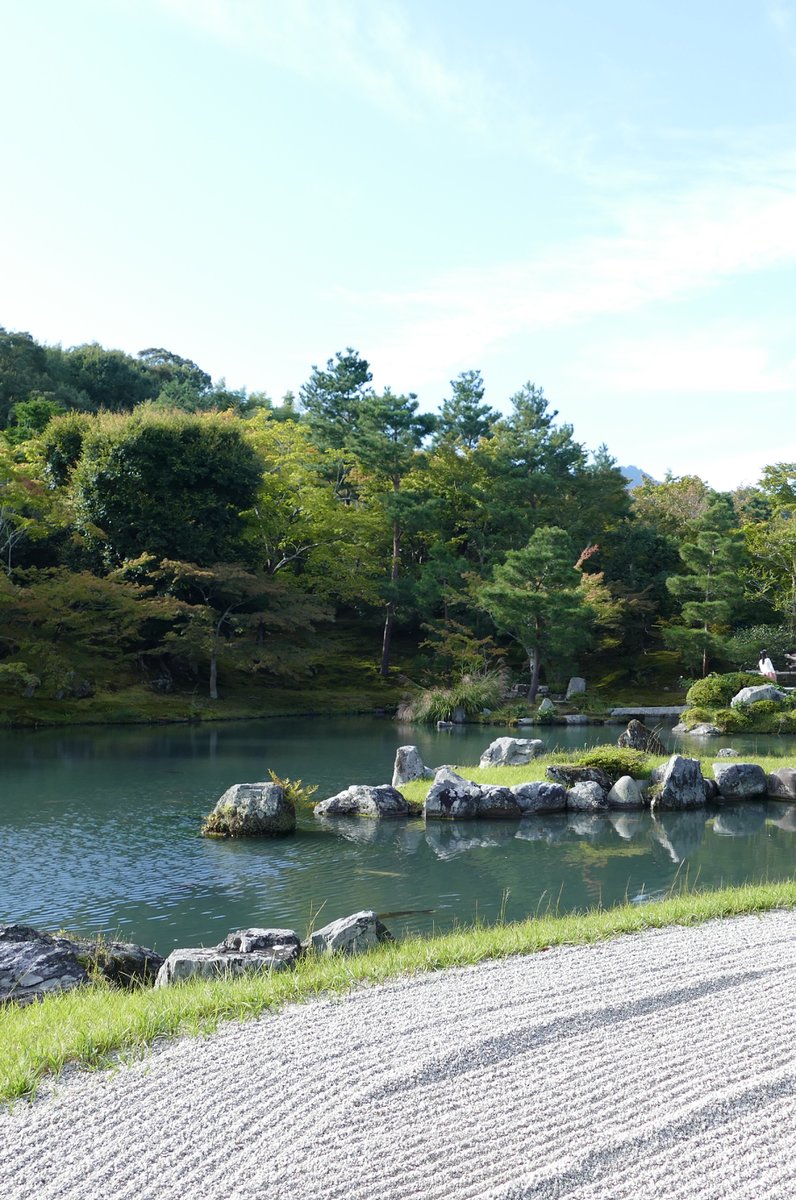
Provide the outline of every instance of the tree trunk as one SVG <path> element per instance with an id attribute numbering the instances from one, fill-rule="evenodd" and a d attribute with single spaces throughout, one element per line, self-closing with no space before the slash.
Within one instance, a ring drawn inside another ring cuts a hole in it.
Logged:
<path id="1" fill-rule="evenodd" d="M 380 671 L 381 676 L 386 678 L 389 673 L 390 654 L 392 631 L 394 623 L 395 609 L 394 601 L 390 600 L 388 604 L 384 627 Z M 393 522 L 393 539 L 391 573 L 391 584 L 395 584 L 399 578 L 401 531 L 398 522 Z"/>
<path id="2" fill-rule="evenodd" d="M 217 679 L 217 640 L 214 638 L 211 649 L 210 662 L 209 689 L 210 698 L 213 700 L 218 700 Z"/>
<path id="3" fill-rule="evenodd" d="M 531 676 L 531 681 L 529 695 L 529 703 L 533 703 L 536 697 L 539 687 L 540 665 L 540 657 L 538 649 L 536 647 L 531 650 L 529 657 L 529 664 Z"/>

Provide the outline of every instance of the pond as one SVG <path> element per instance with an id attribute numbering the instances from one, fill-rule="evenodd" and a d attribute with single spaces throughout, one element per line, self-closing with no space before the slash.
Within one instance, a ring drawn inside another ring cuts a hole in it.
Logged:
<path id="1" fill-rule="evenodd" d="M 19 921 L 44 929 L 107 934 L 153 946 L 164 954 L 176 946 L 215 944 L 231 929 L 249 925 L 295 927 L 299 932 L 362 908 L 377 909 L 393 932 L 443 930 L 475 920 L 516 919 L 550 907 L 563 911 L 660 895 L 676 880 L 704 886 L 790 877 L 796 849 L 796 806 L 752 802 L 693 813 L 666 814 L 654 822 L 648 814 L 620 813 L 597 817 L 575 814 L 528 819 L 521 823 L 475 822 L 448 823 L 347 821 L 323 823 L 303 816 L 295 837 L 274 841 L 222 841 L 198 837 L 200 822 L 230 783 L 268 778 L 268 770 L 319 785 L 318 800 L 354 782 L 389 782 L 396 746 L 417 743 L 427 763 L 476 762 L 489 740 L 515 730 L 469 726 L 448 733 L 402 726 L 387 718 L 343 719 L 286 719 L 199 726 L 122 727 L 0 733 L 0 921 Z M 619 726 L 534 729 L 551 750 L 617 740 Z M 710 744 L 733 744 L 738 750 L 796 754 L 796 739 L 736 738 Z M 695 752 L 705 746 L 669 733 L 669 748 Z"/>

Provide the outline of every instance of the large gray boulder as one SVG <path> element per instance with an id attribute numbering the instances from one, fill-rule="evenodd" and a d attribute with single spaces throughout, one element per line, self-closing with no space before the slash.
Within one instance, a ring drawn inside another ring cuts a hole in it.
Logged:
<path id="1" fill-rule="evenodd" d="M 53 991 L 67 990 L 88 982 L 90 978 L 99 975 L 116 987 L 130 987 L 153 981 L 164 959 L 154 951 L 136 944 L 90 939 L 57 937 L 23 925 L 0 925 L 0 1001 L 9 1000 L 25 1003 Z"/>
<path id="2" fill-rule="evenodd" d="M 766 775 L 762 767 L 756 764 L 729 762 L 713 763 L 713 773 L 721 796 L 727 799 L 746 799 L 765 795 L 767 791 Z"/>
<path id="3" fill-rule="evenodd" d="M 566 700 L 569 701 L 575 696 L 582 695 L 586 693 L 586 680 L 581 677 L 572 677 L 569 681 L 566 692 Z"/>
<path id="4" fill-rule="evenodd" d="M 305 949 L 311 949 L 324 954 L 342 953 L 347 954 L 356 954 L 374 948 L 383 942 L 395 940 L 373 910 L 365 910 L 332 922 L 311 934 L 304 944 Z"/>
<path id="5" fill-rule="evenodd" d="M 294 804 L 286 798 L 282 786 L 276 783 L 257 782 L 234 784 L 222 795 L 206 821 L 202 831 L 205 835 L 226 837 L 247 836 L 268 837 L 283 836 L 294 832 L 296 827 L 296 816 Z"/>
<path id="6" fill-rule="evenodd" d="M 155 982 L 156 987 L 161 988 L 197 978 L 210 979 L 284 970 L 295 965 L 301 953 L 301 942 L 295 931 L 278 929 L 246 929 L 230 934 L 220 945 L 210 948 L 186 948 L 173 950 L 161 967 Z"/>
<path id="7" fill-rule="evenodd" d="M 371 786 L 367 785 L 353 785 L 342 792 L 316 804 L 314 808 L 315 817 L 346 816 L 362 816 L 379 818 L 388 817 L 402 817 L 408 815 L 408 805 L 402 794 L 390 785 Z"/>
<path id="8" fill-rule="evenodd" d="M 742 688 L 730 701 L 731 707 L 744 706 L 764 700 L 782 701 L 786 699 L 786 693 L 769 683 Z"/>
<path id="9" fill-rule="evenodd" d="M 424 803 L 424 814 L 427 819 L 474 819 L 478 816 L 479 804 L 482 792 L 481 786 L 465 779 L 449 768 L 444 767 L 436 772 L 435 778 Z"/>
<path id="10" fill-rule="evenodd" d="M 767 775 L 767 791 L 769 796 L 776 798 L 788 800 L 796 800 L 796 769 L 788 767 L 781 767 Z"/>
<path id="11" fill-rule="evenodd" d="M 481 756 L 479 766 L 483 768 L 498 766 L 525 766 L 535 757 L 542 753 L 544 749 L 544 743 L 539 739 L 522 739 L 510 737 L 500 737 L 490 744 Z"/>
<path id="12" fill-rule="evenodd" d="M 480 798 L 478 802 L 478 817 L 484 819 L 513 819 L 518 820 L 522 815 L 522 810 L 516 797 L 512 790 L 507 787 L 490 785 L 486 786 L 482 785 Z"/>
<path id="13" fill-rule="evenodd" d="M 556 712 L 556 705 L 550 698 L 545 696 L 541 701 L 537 710 L 539 716 L 553 716 Z"/>
<path id="14" fill-rule="evenodd" d="M 513 785 L 511 789 L 523 815 L 527 815 L 535 813 L 544 813 L 561 812 L 565 810 L 567 798 L 566 788 L 559 783 L 543 781 L 532 781 L 524 783 Z"/>
<path id="15" fill-rule="evenodd" d="M 685 809 L 703 806 L 706 801 L 704 781 L 699 761 L 673 754 L 660 771 L 659 780 L 652 794 L 651 801 L 652 809 Z"/>
<path id="16" fill-rule="evenodd" d="M 17 924 L 0 925 L 0 1002 L 12 1001 L 24 1004 L 53 992 L 68 990 L 89 982 L 89 975 L 77 958 L 75 947 L 64 941 L 59 942 L 51 936 L 26 926 Z"/>
<path id="17" fill-rule="evenodd" d="M 575 784 L 567 791 L 567 810 L 579 812 L 599 812 L 608 808 L 608 793 L 599 783 L 587 780 Z"/>
<path id="18" fill-rule="evenodd" d="M 650 728 L 637 719 L 633 718 L 629 722 L 625 731 L 618 736 L 617 745 L 624 748 L 629 748 L 652 754 L 665 754 L 666 750 L 656 731 Z"/>
<path id="19" fill-rule="evenodd" d="M 644 783 L 626 775 L 619 778 L 608 793 L 607 802 L 609 808 L 615 809 L 638 810 L 647 806 L 648 802 Z"/>
<path id="20" fill-rule="evenodd" d="M 418 748 L 413 745 L 397 747 L 392 780 L 392 788 L 398 788 L 405 783 L 420 779 L 432 779 L 435 772 L 424 764 Z"/>
<path id="21" fill-rule="evenodd" d="M 722 734 L 722 730 L 714 724 L 709 722 L 701 722 L 687 730 L 689 736 L 696 737 L 702 737 L 719 736 Z"/>

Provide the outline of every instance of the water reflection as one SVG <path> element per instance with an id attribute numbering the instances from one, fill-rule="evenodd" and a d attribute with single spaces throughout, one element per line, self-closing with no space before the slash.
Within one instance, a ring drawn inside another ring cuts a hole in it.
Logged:
<path id="1" fill-rule="evenodd" d="M 426 827 L 425 839 L 438 859 L 448 861 L 475 850 L 493 848 L 514 840 L 516 827 L 510 822 L 450 821 L 430 821 Z"/>
<path id="2" fill-rule="evenodd" d="M 678 864 L 698 854 L 703 842 L 706 824 L 706 814 L 704 808 L 678 811 L 661 811 L 652 818 L 652 836 L 666 851 L 674 863 Z"/>
<path id="3" fill-rule="evenodd" d="M 748 801 L 747 802 L 723 806 L 720 812 L 713 821 L 713 831 L 716 835 L 731 837 L 750 837 L 757 833 L 764 828 L 766 820 L 766 804 Z"/>
<path id="4" fill-rule="evenodd" d="M 502 894 L 511 891 L 510 918 L 534 912 L 552 897 L 561 912 L 667 892 L 687 859 L 689 875 L 705 886 L 792 876 L 796 841 L 796 803 L 752 803 L 681 813 L 619 812 L 530 815 L 518 822 L 439 822 L 336 819 L 322 822 L 302 813 L 296 837 L 274 841 L 216 842 L 198 837 L 200 821 L 231 782 L 268 778 L 268 770 L 319 785 L 319 796 L 335 794 L 354 780 L 380 784 L 390 779 L 396 746 L 415 743 L 428 764 L 476 762 L 491 739 L 518 731 L 469 726 L 443 733 L 371 718 L 249 722 L 225 725 L 0 733 L 0 919 L 14 919 L 45 928 L 116 932 L 167 952 L 176 945 L 216 944 L 228 930 L 250 924 L 287 926 L 302 930 L 320 909 L 324 921 L 364 907 L 400 915 L 389 922 L 396 935 L 499 916 Z M 616 740 L 617 728 L 540 728 L 549 750 Z M 733 739 L 741 753 L 754 747 Z M 670 748 L 684 748 L 668 733 Z M 717 836 L 705 837 L 706 820 Z"/>

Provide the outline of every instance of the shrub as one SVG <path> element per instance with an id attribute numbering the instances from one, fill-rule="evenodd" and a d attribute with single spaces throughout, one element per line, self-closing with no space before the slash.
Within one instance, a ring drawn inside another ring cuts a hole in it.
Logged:
<path id="1" fill-rule="evenodd" d="M 649 765 L 649 755 L 638 750 L 610 745 L 602 745 L 580 752 L 575 759 L 577 765 L 598 767 L 605 771 L 614 783 L 621 777 L 625 775 L 640 777 L 647 773 Z"/>
<path id="2" fill-rule="evenodd" d="M 441 720 L 449 720 L 457 708 L 462 709 L 466 716 L 475 716 L 484 708 L 494 707 L 500 700 L 505 688 L 505 677 L 503 672 L 495 670 L 478 674 L 464 675 L 451 687 L 435 687 L 424 690 L 409 705 L 403 706 L 400 714 L 403 718 L 425 723 L 431 723 Z"/>
<path id="3" fill-rule="evenodd" d="M 697 706 L 713 709 L 728 704 L 735 694 L 744 687 L 758 685 L 765 682 L 760 675 L 743 672 L 734 672 L 723 675 L 710 675 L 694 683 L 687 692 L 686 701 L 689 706 Z"/>
<path id="4" fill-rule="evenodd" d="M 715 712 L 713 719 L 717 726 L 725 733 L 742 732 L 750 728 L 751 721 L 746 708 L 724 708 Z"/>
<path id="5" fill-rule="evenodd" d="M 787 705 L 785 701 L 780 702 L 772 700 L 761 700 L 744 706 L 746 713 L 751 717 L 761 716 L 765 715 L 778 713 L 786 711 Z"/>
<path id="6" fill-rule="evenodd" d="M 701 723 L 708 722 L 712 722 L 713 718 L 712 712 L 705 708 L 697 707 L 687 709 L 682 715 L 682 721 L 689 729 Z"/>

